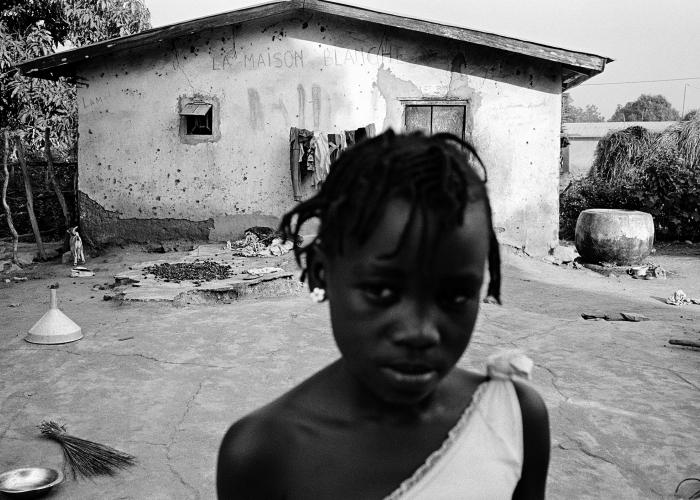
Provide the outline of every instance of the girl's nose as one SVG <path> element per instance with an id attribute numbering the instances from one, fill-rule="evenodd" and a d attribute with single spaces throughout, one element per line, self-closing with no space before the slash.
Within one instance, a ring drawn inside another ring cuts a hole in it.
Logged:
<path id="1" fill-rule="evenodd" d="M 407 321 L 404 326 L 395 332 L 393 339 L 394 343 L 415 349 L 426 349 L 434 346 L 439 343 L 440 337 L 437 326 L 431 318 L 427 317 L 420 318 L 416 317 L 411 321 Z"/>

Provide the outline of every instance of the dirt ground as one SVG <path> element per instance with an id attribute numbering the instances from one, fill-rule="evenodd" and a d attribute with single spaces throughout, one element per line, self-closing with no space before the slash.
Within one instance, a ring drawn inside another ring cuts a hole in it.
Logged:
<path id="1" fill-rule="evenodd" d="M 67 479 L 46 497 L 60 499 L 214 499 L 215 462 L 219 441 L 231 422 L 293 386 L 338 356 L 330 335 L 326 305 L 313 305 L 306 295 L 287 288 L 283 297 L 196 304 L 102 300 L 109 291 L 98 289 L 137 264 L 157 258 L 179 259 L 184 251 L 155 256 L 137 248 L 114 249 L 87 262 L 97 275 L 89 278 L 69 278 L 70 267 L 56 262 L 38 264 L 16 274 L 29 280 L 4 282 L 8 275 L 0 275 L 0 471 L 33 464 L 61 468 L 63 458 L 57 445 L 40 437 L 37 426 L 44 418 L 64 422 L 72 434 L 114 446 L 137 456 L 137 465 L 114 476 L 87 480 Z M 482 370 L 487 355 L 500 349 L 516 347 L 528 353 L 536 363 L 533 380 L 549 407 L 552 432 L 552 454 L 548 490 L 550 499 L 672 498 L 675 485 L 685 477 L 700 477 L 700 351 L 667 345 L 670 338 L 700 340 L 700 305 L 670 306 L 663 300 L 677 289 L 700 298 L 700 245 L 662 247 L 652 259 L 672 273 L 667 280 L 634 280 L 626 276 L 604 277 L 591 271 L 557 266 L 511 252 L 504 254 L 504 306 L 484 304 L 471 346 L 460 364 Z M 22 339 L 48 307 L 48 284 L 59 282 L 59 308 L 82 327 L 85 337 L 76 343 L 51 346 L 29 344 Z M 641 313 L 651 320 L 637 323 L 582 320 L 581 312 Z"/>

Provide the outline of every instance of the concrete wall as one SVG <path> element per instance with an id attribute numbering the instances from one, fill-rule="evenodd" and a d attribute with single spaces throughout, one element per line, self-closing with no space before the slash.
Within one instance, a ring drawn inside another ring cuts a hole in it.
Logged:
<path id="1" fill-rule="evenodd" d="M 587 176 L 592 166 L 598 141 L 608 133 L 614 131 L 618 131 L 633 126 L 641 126 L 652 132 L 660 132 L 676 122 L 670 121 L 663 122 L 604 122 L 582 123 L 564 123 L 563 129 L 569 140 L 569 168 L 568 173 L 572 178 Z"/>
<path id="2" fill-rule="evenodd" d="M 160 224 L 159 237 L 169 233 L 232 237 L 252 221 L 270 222 L 294 205 L 289 165 L 289 127 L 295 126 L 332 133 L 376 123 L 377 130 L 404 128 L 402 99 L 453 99 L 467 102 L 472 139 L 487 164 L 495 222 L 502 240 L 541 254 L 557 239 L 560 100 L 561 70 L 556 64 L 429 36 L 315 14 L 307 17 L 266 20 L 197 34 L 177 42 L 92 63 L 79 72 L 89 83 L 79 89 L 79 157 L 83 228 L 98 242 L 146 238 Z M 197 95 L 218 100 L 219 140 L 187 144 L 180 139 L 179 99 Z"/>

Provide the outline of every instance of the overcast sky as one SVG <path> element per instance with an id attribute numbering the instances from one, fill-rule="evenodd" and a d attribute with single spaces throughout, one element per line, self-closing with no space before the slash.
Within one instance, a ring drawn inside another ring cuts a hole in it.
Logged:
<path id="1" fill-rule="evenodd" d="M 615 59 L 603 73 L 571 91 L 575 105 L 596 104 L 607 120 L 617 106 L 635 99 L 642 93 L 664 95 L 681 112 L 685 90 L 685 110 L 700 108 L 700 0 L 397 0 L 345 0 L 343 3 L 495 33 L 584 52 L 590 52 Z M 153 27 L 166 25 L 261 3 L 255 0 L 144 0 L 151 13 Z M 662 82 L 642 82 L 648 80 L 675 80 Z"/>

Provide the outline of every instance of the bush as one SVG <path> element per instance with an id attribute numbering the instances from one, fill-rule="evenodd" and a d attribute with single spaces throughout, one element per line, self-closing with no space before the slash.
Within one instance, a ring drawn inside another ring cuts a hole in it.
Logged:
<path id="1" fill-rule="evenodd" d="M 581 211 L 592 208 L 634 209 L 636 199 L 633 194 L 638 191 L 634 182 L 611 182 L 595 176 L 591 176 L 574 180 L 560 195 L 560 216 L 559 239 L 574 240 L 576 223 Z"/>
<path id="2" fill-rule="evenodd" d="M 581 210 L 593 208 L 609 208 L 639 210 L 650 213 L 654 219 L 656 240 L 685 240 L 700 241 L 700 120 L 690 120 L 670 127 L 656 137 L 629 129 L 608 135 L 600 141 L 596 158 L 596 164 L 588 177 L 573 181 L 560 195 L 560 239 L 574 239 L 576 222 Z"/>
<path id="3" fill-rule="evenodd" d="M 667 240 L 687 240 L 696 241 L 700 240 L 700 168 L 693 168 L 678 162 L 676 157 L 666 157 L 666 161 L 658 161 L 648 166 L 645 173 L 644 191 L 638 189 L 634 193 L 634 205 L 640 209 L 648 212 L 654 217 L 656 234 L 658 239 Z"/>
<path id="4" fill-rule="evenodd" d="M 650 213 L 654 219 L 656 239 L 661 241 L 678 240 L 700 241 L 700 169 L 688 168 L 673 162 L 650 164 L 640 179 L 624 182 L 609 182 L 592 176 L 572 181 L 570 185 L 560 196 L 560 220 L 559 235 L 561 239 L 573 240 L 575 236 L 575 228 L 578 216 L 582 210 L 593 208 L 608 208 L 638 210 Z"/>

